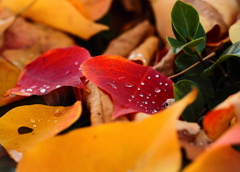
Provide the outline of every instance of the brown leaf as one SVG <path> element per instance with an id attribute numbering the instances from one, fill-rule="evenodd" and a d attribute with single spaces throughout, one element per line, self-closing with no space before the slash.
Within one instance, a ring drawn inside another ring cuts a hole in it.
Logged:
<path id="1" fill-rule="evenodd" d="M 94 84 L 92 82 L 88 82 L 87 85 L 89 92 L 84 91 L 83 94 L 83 99 L 85 103 L 90 111 L 91 115 L 90 119 L 91 121 L 91 125 L 97 125 L 114 121 L 118 121 L 120 120 L 127 121 L 127 119 L 126 117 L 122 117 L 119 119 L 112 120 L 112 115 L 114 110 L 112 101 L 109 95 L 100 89 Z"/>
<path id="2" fill-rule="evenodd" d="M 160 62 L 153 67 L 156 70 L 166 76 L 170 76 L 174 74 L 175 56 L 172 51 L 173 50 L 169 49 L 167 54 L 162 58 Z"/>
<path id="3" fill-rule="evenodd" d="M 20 17 L 18 17 L 15 22 L 11 25 L 4 35 L 5 38 L 3 48 L 4 50 L 9 49 L 28 49 L 30 48 L 34 45 L 39 45 L 40 47 L 41 53 L 45 52 L 51 49 L 67 47 L 75 44 L 75 43 L 72 38 L 61 32 L 43 25 L 31 23 Z"/>
<path id="4" fill-rule="evenodd" d="M 121 35 L 115 39 L 112 40 L 105 51 L 104 54 L 118 55 L 120 56 L 127 57 L 133 49 L 137 47 L 146 37 L 153 34 L 153 28 L 150 24 L 149 21 L 143 21 L 133 28 L 125 32 Z"/>
<path id="5" fill-rule="evenodd" d="M 25 49 L 8 49 L 4 51 L 3 50 L 2 56 L 3 54 L 4 58 L 8 60 L 13 64 L 19 69 L 22 70 L 26 64 L 34 60 L 39 56 L 40 56 L 40 48 L 37 44 Z"/>
<path id="6" fill-rule="evenodd" d="M 149 37 L 135 49 L 134 49 L 128 57 L 128 59 L 133 61 L 138 62 L 143 65 L 148 66 L 152 58 L 158 47 L 159 41 L 159 39 L 155 36 L 149 36 Z"/>

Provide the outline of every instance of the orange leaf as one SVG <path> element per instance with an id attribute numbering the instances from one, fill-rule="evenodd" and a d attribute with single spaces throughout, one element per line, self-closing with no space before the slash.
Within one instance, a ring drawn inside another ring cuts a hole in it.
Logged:
<path id="1" fill-rule="evenodd" d="M 188 166 L 183 172 L 225 172 L 227 171 L 231 172 L 235 172 L 239 171 L 240 167 L 240 162 L 239 164 L 240 157 L 240 153 L 235 150 L 229 146 L 222 146 L 224 147 L 219 147 L 215 149 L 212 149 L 203 153 L 199 158 L 195 160 L 195 162 Z"/>
<path id="2" fill-rule="evenodd" d="M 212 111 L 208 113 L 205 117 L 203 121 L 203 127 L 207 134 L 210 138 L 215 140 L 229 128 L 231 121 L 235 116 L 240 120 L 240 92 L 230 96 L 225 101 L 220 104 Z"/>
<path id="3" fill-rule="evenodd" d="M 39 142 L 45 139 L 53 136 L 65 129 L 75 122 L 79 117 L 81 113 L 81 105 L 79 101 L 72 106 L 68 107 L 57 106 L 59 107 L 54 107 L 43 105 L 37 105 L 23 106 L 17 107 L 11 110 L 4 115 L 0 119 L 0 143 L 10 154 L 14 152 L 23 152 L 27 150 Z M 12 155 L 13 157 L 16 155 Z"/>
<path id="4" fill-rule="evenodd" d="M 205 131 L 209 138 L 214 140 L 216 139 L 224 132 L 229 128 L 229 125 L 231 121 L 235 116 L 234 112 L 234 108 L 232 105 L 227 108 L 222 109 L 214 110 L 207 114 L 203 121 L 203 127 Z"/>
<path id="5" fill-rule="evenodd" d="M 119 171 L 178 171 L 181 165 L 181 161 L 180 148 L 175 127 L 177 119 L 188 104 L 190 104 L 196 97 L 197 93 L 196 89 L 187 96 L 170 107 L 150 117 L 138 122 L 123 122 L 106 124 L 75 130 L 64 135 L 51 138 L 42 142 L 25 152 L 22 159 L 18 165 L 18 172 L 27 171 L 50 171 L 53 169 L 56 171 L 99 171 L 97 172 Z"/>

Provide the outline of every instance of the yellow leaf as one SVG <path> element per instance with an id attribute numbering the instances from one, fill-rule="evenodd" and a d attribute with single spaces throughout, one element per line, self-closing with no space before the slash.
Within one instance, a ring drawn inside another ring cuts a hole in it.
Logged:
<path id="1" fill-rule="evenodd" d="M 27 150 L 39 142 L 45 139 L 53 136 L 57 134 L 68 127 L 76 121 L 79 117 L 81 113 L 81 106 L 80 102 L 76 102 L 73 106 L 68 107 L 64 107 L 60 106 L 56 107 L 43 105 L 33 105 L 16 107 L 8 112 L 0 118 L 0 143 L 10 154 L 13 152 L 23 152 Z"/>
<path id="2" fill-rule="evenodd" d="M 70 33 L 78 36 L 84 39 L 88 39 L 95 34 L 103 30 L 107 30 L 109 28 L 104 25 L 94 23 L 93 21 L 89 20 L 82 15 L 75 7 L 77 6 L 73 5 L 66 0 L 38 0 L 28 9 L 23 13 L 23 15 L 36 21 Z M 2 0 L 2 5 L 9 8 L 15 12 L 19 11 L 33 2 L 33 0 Z"/>
<path id="3" fill-rule="evenodd" d="M 234 24 L 230 27 L 229 32 L 230 39 L 233 44 L 239 41 L 240 41 L 240 20 Z"/>
<path id="4" fill-rule="evenodd" d="M 110 7 L 112 2 L 112 0 L 78 0 L 78 1 L 82 2 L 83 6 L 84 5 L 88 12 L 91 19 L 93 20 L 97 20 L 104 16 L 106 14 Z"/>
<path id="5" fill-rule="evenodd" d="M 181 158 L 180 147 L 178 141 L 177 133 L 175 128 L 176 122 L 179 116 L 188 104 L 192 103 L 197 94 L 196 89 L 187 96 L 170 107 L 150 117 L 138 122 L 122 122 L 106 124 L 75 130 L 64 135 L 51 138 L 42 142 L 25 152 L 21 161 L 19 162 L 17 170 L 18 172 L 33 171 L 49 172 L 53 169 L 58 172 L 73 171 L 93 171 L 104 172 L 117 171 L 121 172 L 132 171 L 144 171 L 148 172 L 169 171 L 179 171 L 181 164 Z"/>
<path id="6" fill-rule="evenodd" d="M 0 90 L 0 97 L 1 97 L 5 94 L 7 90 L 15 86 L 16 83 L 19 75 L 21 71 L 14 66 L 10 64 L 1 58 L 0 59 Z"/>

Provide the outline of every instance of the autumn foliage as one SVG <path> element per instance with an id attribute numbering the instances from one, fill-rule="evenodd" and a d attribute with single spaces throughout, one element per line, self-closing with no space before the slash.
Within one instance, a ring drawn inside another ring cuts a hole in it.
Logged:
<path id="1" fill-rule="evenodd" d="M 237 0 L 224 1 L 160 0 L 151 1 L 103 0 L 20 0 L 2 0 L 0 4 L 1 10 L 0 32 L 1 36 L 0 77 L 0 170 L 24 172 L 29 171 L 93 171 L 106 172 L 110 171 L 143 172 L 155 171 L 212 172 L 239 171 L 240 167 L 240 103 L 240 77 L 238 76 L 240 51 L 239 13 L 240 5 Z"/>

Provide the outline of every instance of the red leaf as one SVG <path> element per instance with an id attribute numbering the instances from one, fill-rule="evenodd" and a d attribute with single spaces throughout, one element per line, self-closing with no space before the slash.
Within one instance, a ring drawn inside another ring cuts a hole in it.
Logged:
<path id="1" fill-rule="evenodd" d="M 166 100 L 173 97 L 173 90 L 172 81 L 155 70 L 150 67 L 139 65 L 124 58 L 119 56 L 109 55 L 102 55 L 90 59 L 82 63 L 81 67 L 84 75 L 92 82 L 101 88 L 109 93 L 112 97 L 114 104 L 115 109 L 113 116 L 115 118 L 124 114 L 136 112 L 144 112 L 150 114 L 154 113 L 160 110 L 165 108 L 165 104 Z"/>
<path id="2" fill-rule="evenodd" d="M 26 66 L 21 74 L 17 84 L 14 88 L 8 90 L 5 96 L 12 94 L 27 96 L 36 95 L 44 95 L 48 93 L 53 90 L 63 86 L 71 86 L 81 88 L 87 88 L 80 79 L 83 75 L 79 67 L 82 62 L 90 58 L 90 55 L 88 51 L 81 47 L 73 46 L 68 48 L 62 48 L 51 50 L 41 55 L 37 59 Z"/>

